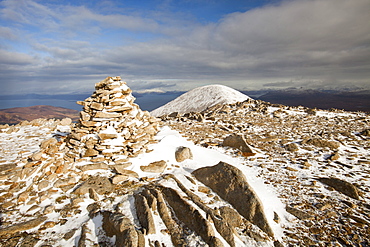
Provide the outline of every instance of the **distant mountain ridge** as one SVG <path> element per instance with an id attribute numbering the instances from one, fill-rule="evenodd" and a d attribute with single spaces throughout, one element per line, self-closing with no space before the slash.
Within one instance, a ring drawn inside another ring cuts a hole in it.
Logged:
<path id="1" fill-rule="evenodd" d="M 199 112 L 218 104 L 230 104 L 238 102 L 242 102 L 246 100 L 250 99 L 250 97 L 236 90 L 226 86 L 222 85 L 209 85 L 207 86 L 199 87 L 189 91 L 183 94 L 175 99 L 164 105 L 156 109 L 151 112 L 152 115 L 157 117 L 175 112 L 183 113 L 194 112 Z"/>
<path id="2" fill-rule="evenodd" d="M 16 124 L 20 122 L 25 120 L 30 121 L 39 118 L 44 118 L 49 119 L 51 118 L 60 119 L 68 117 L 75 121 L 78 119 L 78 115 L 79 111 L 65 108 L 45 105 L 35 105 L 37 106 L 24 107 L 20 107 L 4 109 L 0 109 L 0 124 Z"/>
<path id="3" fill-rule="evenodd" d="M 343 109 L 349 111 L 359 111 L 370 112 L 370 90 L 348 91 L 350 92 L 342 91 L 334 91 L 310 90 L 288 89 L 282 90 L 274 90 L 266 93 L 257 98 L 258 99 L 269 102 L 274 103 L 292 106 L 298 106 L 300 105 L 312 108 L 327 109 L 334 108 L 339 109 Z"/>

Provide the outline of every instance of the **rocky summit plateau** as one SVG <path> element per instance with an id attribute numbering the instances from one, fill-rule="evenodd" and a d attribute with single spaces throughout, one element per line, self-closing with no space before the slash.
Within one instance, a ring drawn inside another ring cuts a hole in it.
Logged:
<path id="1" fill-rule="evenodd" d="M 68 119 L 39 119 L 21 122 L 14 126 L 0 125 L 0 246 L 156 246 L 370 246 L 370 116 L 362 112 L 350 112 L 333 109 L 329 111 L 302 107 L 289 107 L 256 100 L 224 86 L 211 86 L 199 96 L 207 106 L 200 109 L 198 100 L 192 100 L 193 94 L 182 96 L 181 101 L 187 104 L 188 108 L 173 108 L 177 104 L 170 103 L 152 114 L 141 110 L 126 83 L 119 77 L 109 77 L 95 85 L 95 92 L 83 101 L 77 102 L 84 107 L 77 122 Z"/>

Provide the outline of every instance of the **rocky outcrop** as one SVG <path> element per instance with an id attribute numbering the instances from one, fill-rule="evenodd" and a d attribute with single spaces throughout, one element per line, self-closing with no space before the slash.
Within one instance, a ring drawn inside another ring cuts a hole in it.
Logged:
<path id="1" fill-rule="evenodd" d="M 195 170 L 192 174 L 201 182 L 209 187 L 214 191 L 222 198 L 227 201 L 245 218 L 259 227 L 270 236 L 274 236 L 273 232 L 265 216 L 262 203 L 253 189 L 248 183 L 243 173 L 235 167 L 223 162 L 219 162 L 217 165 L 210 167 L 206 167 Z"/>

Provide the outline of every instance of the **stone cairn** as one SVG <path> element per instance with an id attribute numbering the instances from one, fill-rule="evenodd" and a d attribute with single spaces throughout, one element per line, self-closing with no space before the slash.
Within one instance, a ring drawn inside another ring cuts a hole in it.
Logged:
<path id="1" fill-rule="evenodd" d="M 149 112 L 141 110 L 138 105 L 134 103 L 135 98 L 132 95 L 132 90 L 118 77 L 108 77 L 102 81 L 95 84 L 95 92 L 84 101 L 76 102 L 84 107 L 80 114 L 80 119 L 72 129 L 70 134 L 67 139 L 67 146 L 69 149 L 67 156 L 71 158 L 87 158 L 116 161 L 124 161 L 129 157 L 134 157 L 141 153 L 148 151 L 147 145 L 155 142 L 153 137 L 158 131 L 158 119 L 150 116 Z"/>

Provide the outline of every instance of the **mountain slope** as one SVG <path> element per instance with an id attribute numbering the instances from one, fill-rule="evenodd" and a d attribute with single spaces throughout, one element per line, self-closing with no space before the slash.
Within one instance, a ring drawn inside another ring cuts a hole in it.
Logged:
<path id="1" fill-rule="evenodd" d="M 48 119 L 53 118 L 60 119 L 68 117 L 75 121 L 78 119 L 78 111 L 70 109 L 45 105 L 36 105 L 38 106 L 24 107 L 20 107 L 5 109 L 0 109 L 0 123 L 9 124 L 16 124 L 20 122 L 25 120 L 30 121 L 39 118 L 46 118 Z"/>
<path id="2" fill-rule="evenodd" d="M 246 95 L 241 93 L 238 91 L 223 85 L 210 85 L 197 88 L 185 93 L 174 100 L 168 103 L 163 106 L 156 109 L 151 112 L 152 115 L 157 117 L 172 113 L 173 112 L 185 113 L 192 112 L 199 112 L 218 104 L 230 104 L 244 101 L 250 98 Z"/>

